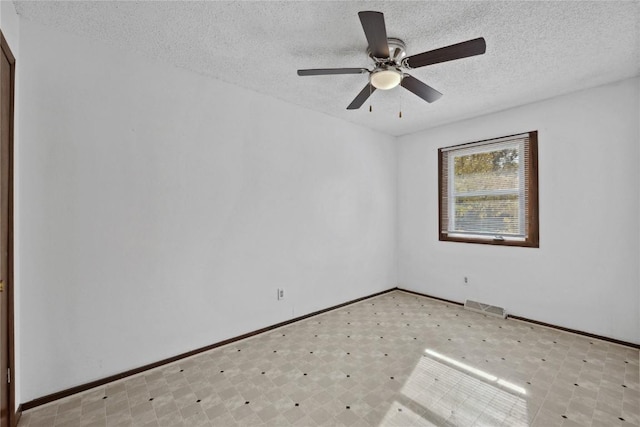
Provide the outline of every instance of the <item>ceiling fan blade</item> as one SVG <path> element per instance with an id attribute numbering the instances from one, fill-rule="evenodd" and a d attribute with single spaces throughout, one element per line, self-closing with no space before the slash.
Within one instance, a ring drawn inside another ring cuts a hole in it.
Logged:
<path id="1" fill-rule="evenodd" d="M 417 79 L 409 75 L 405 75 L 401 81 L 401 85 L 406 89 L 428 102 L 431 103 L 439 99 L 443 94 L 436 90 Z"/>
<path id="2" fill-rule="evenodd" d="M 482 37 L 430 51 L 410 56 L 403 60 L 403 64 L 407 64 L 409 68 L 417 68 L 425 66 L 454 60 L 482 54 L 486 52 L 486 43 Z"/>
<path id="3" fill-rule="evenodd" d="M 374 58 L 389 58 L 389 52 L 386 28 L 383 13 L 371 11 L 362 11 L 358 13 L 367 40 L 371 54 Z"/>
<path id="4" fill-rule="evenodd" d="M 332 68 L 330 69 L 306 69 L 298 70 L 297 73 L 300 76 L 330 75 L 351 74 L 359 74 L 364 73 L 370 71 L 364 68 Z"/>
<path id="5" fill-rule="evenodd" d="M 376 89 L 375 87 L 368 83 L 363 89 L 356 97 L 347 108 L 348 110 L 359 109 L 369 97 Z"/>

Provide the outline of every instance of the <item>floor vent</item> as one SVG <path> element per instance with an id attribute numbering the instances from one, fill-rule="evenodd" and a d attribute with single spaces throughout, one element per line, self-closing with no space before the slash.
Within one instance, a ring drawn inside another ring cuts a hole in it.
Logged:
<path id="1" fill-rule="evenodd" d="M 470 310 L 502 318 L 506 318 L 507 314 L 504 308 L 486 304 L 470 300 L 466 300 L 463 308 Z"/>

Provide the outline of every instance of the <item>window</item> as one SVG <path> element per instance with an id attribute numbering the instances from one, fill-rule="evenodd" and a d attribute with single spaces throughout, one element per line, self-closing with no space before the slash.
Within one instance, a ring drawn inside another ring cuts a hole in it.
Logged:
<path id="1" fill-rule="evenodd" d="M 439 178 L 440 240 L 462 242 L 514 246 L 539 247 L 538 208 L 537 145 L 537 131 L 439 149 Z"/>

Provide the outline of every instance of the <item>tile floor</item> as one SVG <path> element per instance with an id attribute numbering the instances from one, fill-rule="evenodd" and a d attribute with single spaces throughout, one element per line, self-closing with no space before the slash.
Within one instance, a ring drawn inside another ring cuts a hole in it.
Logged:
<path id="1" fill-rule="evenodd" d="M 327 425 L 362 426 L 632 426 L 640 425 L 639 350 L 521 322 L 485 316 L 453 305 L 399 291 L 394 291 L 119 381 L 25 412 L 18 426 L 232 426 L 236 425 L 305 426 Z"/>

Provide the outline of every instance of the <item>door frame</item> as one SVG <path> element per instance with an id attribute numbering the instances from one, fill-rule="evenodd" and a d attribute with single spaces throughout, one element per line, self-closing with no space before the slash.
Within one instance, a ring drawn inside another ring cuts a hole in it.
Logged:
<path id="1" fill-rule="evenodd" d="M 8 189 L 8 195 L 9 199 L 8 204 L 8 272 L 7 284 L 8 312 L 8 350 L 10 372 L 9 379 L 9 426 L 16 426 L 20 415 L 16 409 L 15 394 L 15 354 L 14 350 L 15 346 L 14 327 L 14 225 L 14 181 L 13 177 L 14 163 L 14 123 L 15 113 L 14 109 L 15 101 L 15 59 L 1 30 L 0 31 L 0 48 L 2 52 L 8 60 L 10 65 L 10 113 L 8 175 L 9 176 Z"/>

